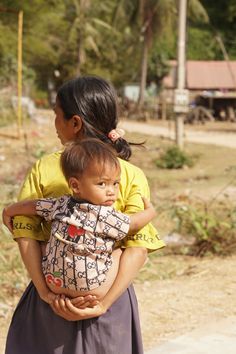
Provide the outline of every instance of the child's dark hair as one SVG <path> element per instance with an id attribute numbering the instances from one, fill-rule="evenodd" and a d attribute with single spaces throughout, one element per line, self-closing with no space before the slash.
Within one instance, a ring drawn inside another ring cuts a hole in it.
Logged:
<path id="1" fill-rule="evenodd" d="M 67 181 L 69 181 L 69 178 L 74 177 L 78 178 L 81 177 L 86 169 L 91 163 L 96 164 L 101 167 L 101 170 L 107 162 L 111 168 L 114 167 L 120 170 L 120 165 L 117 157 L 113 149 L 108 146 L 104 143 L 97 139 L 93 138 L 89 138 L 67 144 L 63 152 L 62 153 L 60 162 L 63 173 Z"/>
<path id="2" fill-rule="evenodd" d="M 109 133 L 117 127 L 118 120 L 117 105 L 117 97 L 114 88 L 105 80 L 101 78 L 93 76 L 85 76 L 76 78 L 67 82 L 60 87 L 57 94 L 57 99 L 66 120 L 70 120 L 74 115 L 78 115 L 82 120 L 83 123 L 82 132 L 83 137 L 89 137 L 96 138 L 112 146 L 116 150 L 119 157 L 125 160 L 129 159 L 131 155 L 131 148 L 129 143 L 121 137 L 113 141 L 108 137 Z"/>

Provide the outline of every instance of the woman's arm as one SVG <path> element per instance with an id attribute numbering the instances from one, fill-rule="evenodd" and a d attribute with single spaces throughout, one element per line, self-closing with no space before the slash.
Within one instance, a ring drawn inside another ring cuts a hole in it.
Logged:
<path id="1" fill-rule="evenodd" d="M 35 240 L 26 238 L 20 238 L 17 240 L 22 260 L 36 288 L 41 299 L 48 303 L 52 303 L 52 302 L 56 297 L 56 295 L 50 291 L 46 284 L 41 265 L 42 259 L 41 248 L 39 242 Z M 12 218 L 17 215 L 36 215 L 36 208 L 37 200 L 26 200 L 15 203 L 4 208 L 2 216 L 4 224 L 6 225 L 11 232 L 13 231 Z"/>
<path id="2" fill-rule="evenodd" d="M 55 295 L 48 289 L 43 275 L 41 261 L 42 263 L 41 245 L 39 241 L 46 241 L 48 237 L 45 231 L 48 226 L 45 222 L 43 230 L 42 228 L 42 218 L 35 216 L 26 216 L 28 210 L 24 210 L 25 215 L 23 214 L 23 210 L 21 209 L 18 216 L 14 217 L 13 224 L 9 224 L 13 229 L 14 234 L 13 238 L 17 241 L 22 260 L 41 298 L 45 301 L 49 303 L 55 298 Z M 20 200 L 27 203 L 31 200 L 34 200 L 40 198 L 44 198 L 45 194 L 45 186 L 46 178 L 52 180 L 60 173 L 59 162 L 57 165 L 57 156 L 51 155 L 38 160 L 29 172 L 21 188 L 18 198 Z M 59 168 L 51 169 L 52 163 Z M 44 174 L 46 170 L 48 174 Z M 46 192 L 50 195 L 47 189 Z M 66 180 L 64 184 L 66 185 Z"/>
<path id="3" fill-rule="evenodd" d="M 105 296 L 102 301 L 102 305 L 106 311 L 110 306 L 111 306 L 113 302 L 117 300 L 119 296 L 123 293 L 132 282 L 144 264 L 147 258 L 147 248 L 131 247 L 133 248 L 126 248 L 121 256 L 119 270 L 118 274 L 111 288 Z"/>
<path id="4" fill-rule="evenodd" d="M 45 279 L 42 270 L 42 256 L 40 244 L 37 240 L 26 238 L 18 238 L 17 241 L 21 256 L 24 264 L 34 284 L 41 299 L 50 304 L 56 299 L 56 295 L 47 287 Z"/>

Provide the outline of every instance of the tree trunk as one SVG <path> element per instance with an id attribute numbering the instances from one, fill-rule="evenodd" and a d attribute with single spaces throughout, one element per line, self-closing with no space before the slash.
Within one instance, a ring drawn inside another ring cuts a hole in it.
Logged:
<path id="1" fill-rule="evenodd" d="M 77 0 L 79 5 L 79 6 L 77 9 L 77 15 L 79 19 L 79 27 L 77 31 L 78 31 L 78 55 L 77 60 L 78 58 L 77 64 L 76 73 L 78 76 L 81 75 L 81 68 L 84 62 L 84 47 L 83 49 L 85 35 L 84 28 L 85 28 L 86 14 L 86 9 L 88 5 L 89 7 L 89 2 L 85 0 Z"/>
<path id="2" fill-rule="evenodd" d="M 81 71 L 80 67 L 81 69 L 81 55 L 80 44 L 78 47 L 78 58 L 76 72 L 77 76 L 80 76 Z"/>
<path id="3" fill-rule="evenodd" d="M 148 46 L 149 48 L 148 42 L 149 42 L 146 35 L 145 34 L 143 45 L 142 55 L 141 68 L 141 69 L 140 88 L 138 102 L 138 106 L 139 108 L 143 106 L 145 93 L 146 85 L 147 74 L 148 60 Z"/>

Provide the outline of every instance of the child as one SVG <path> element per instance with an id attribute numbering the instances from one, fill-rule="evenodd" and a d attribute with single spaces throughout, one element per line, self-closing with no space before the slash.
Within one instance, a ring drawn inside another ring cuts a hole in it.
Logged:
<path id="1" fill-rule="evenodd" d="M 3 211 L 3 220 L 6 225 L 10 225 L 13 217 L 17 215 L 39 215 L 52 223 L 51 235 L 43 258 L 42 267 L 47 286 L 52 291 L 47 294 L 48 302 L 53 301 L 55 294 L 63 294 L 70 297 L 91 294 L 99 298 L 103 292 L 103 287 L 112 263 L 112 252 L 115 246 L 115 242 L 121 240 L 129 234 L 134 234 L 152 220 L 155 215 L 155 211 L 152 205 L 147 199 L 143 198 L 145 209 L 129 216 L 115 211 L 113 205 L 118 197 L 121 168 L 119 162 L 113 150 L 98 139 L 91 138 L 67 145 L 61 156 L 61 168 L 74 196 L 66 195 L 59 198 L 51 198 L 23 201 L 6 207 Z M 118 132 L 114 131 L 112 137 L 114 140 Z"/>

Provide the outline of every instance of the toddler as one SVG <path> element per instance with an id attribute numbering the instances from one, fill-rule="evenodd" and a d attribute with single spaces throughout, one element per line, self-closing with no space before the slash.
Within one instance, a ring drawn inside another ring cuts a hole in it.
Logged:
<path id="1" fill-rule="evenodd" d="M 98 139 L 90 138 L 67 145 L 61 156 L 61 168 L 70 188 L 74 196 L 66 195 L 61 197 L 22 201 L 6 207 L 3 212 L 4 223 L 10 225 L 14 216 L 19 215 L 39 215 L 47 220 L 52 222 L 51 235 L 45 250 L 42 263 L 42 268 L 47 286 L 52 292 L 51 296 L 53 300 L 53 294 L 62 294 L 73 297 L 90 294 L 98 297 L 106 280 L 107 274 L 112 264 L 112 252 L 117 243 L 129 234 L 134 234 L 152 220 L 155 215 L 155 211 L 152 205 L 147 199 L 143 198 L 144 210 L 131 215 L 126 215 L 115 210 L 113 206 L 119 195 L 120 169 L 119 161 L 112 149 Z"/>

